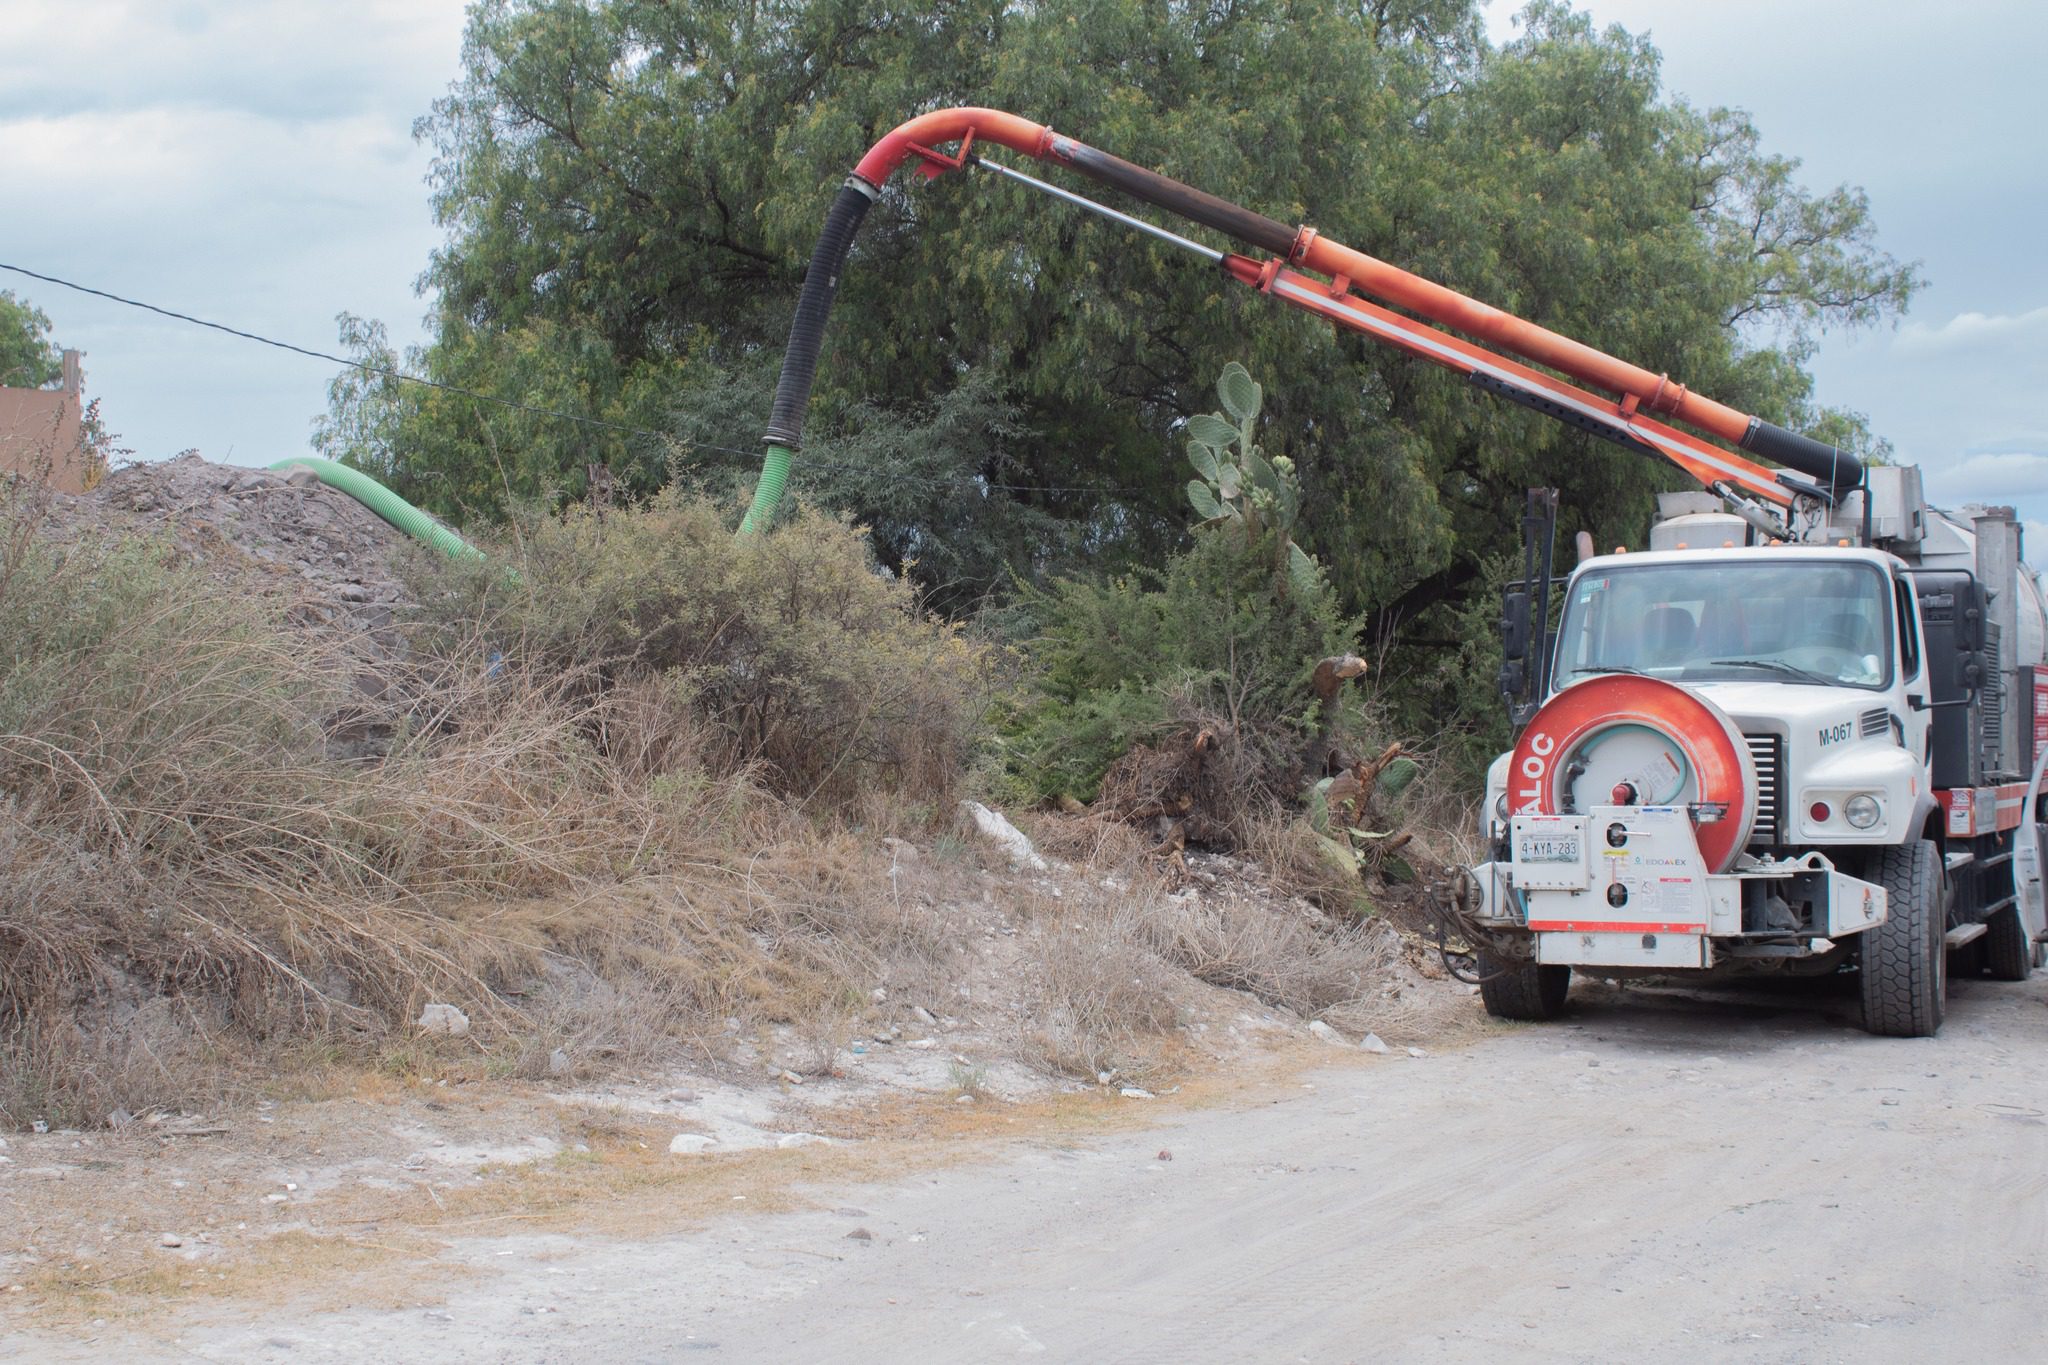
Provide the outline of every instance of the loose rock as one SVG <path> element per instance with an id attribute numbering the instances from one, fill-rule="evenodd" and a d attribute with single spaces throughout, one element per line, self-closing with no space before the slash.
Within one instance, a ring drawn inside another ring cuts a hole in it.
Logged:
<path id="1" fill-rule="evenodd" d="M 1308 1033 L 1326 1043 L 1341 1046 L 1346 1045 L 1346 1041 L 1340 1033 L 1324 1021 L 1316 1020 L 1308 1024 Z"/>
<path id="2" fill-rule="evenodd" d="M 1390 1050 L 1387 1044 L 1374 1033 L 1368 1033 L 1360 1040 L 1359 1047 L 1367 1052 L 1377 1054 L 1387 1054 Z"/>
<path id="3" fill-rule="evenodd" d="M 831 1139 L 820 1135 L 806 1132 L 796 1132 L 783 1135 L 777 1141 L 777 1148 L 790 1149 L 821 1145 L 831 1145 Z"/>
<path id="4" fill-rule="evenodd" d="M 668 1149 L 671 1154 L 699 1154 L 718 1144 L 716 1139 L 705 1135 L 685 1133 L 676 1135 L 670 1142 Z"/>
<path id="5" fill-rule="evenodd" d="M 416 1026 L 423 1032 L 432 1035 L 459 1037 L 467 1035 L 470 1029 L 470 1018 L 461 1010 L 453 1005 L 442 1003 L 429 1003 L 424 1007 Z"/>

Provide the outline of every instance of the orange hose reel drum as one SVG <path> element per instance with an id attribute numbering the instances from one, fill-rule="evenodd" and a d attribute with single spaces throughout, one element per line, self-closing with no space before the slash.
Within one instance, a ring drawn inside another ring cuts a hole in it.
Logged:
<path id="1" fill-rule="evenodd" d="M 1598 676 L 1566 688 L 1545 704 L 1527 726 L 1512 753 L 1507 799 L 1513 813 L 1565 814 L 1567 779 L 1577 765 L 1570 803 L 1576 812 L 1607 804 L 1720 806 L 1720 818 L 1694 822 L 1701 852 L 1712 873 L 1726 872 L 1748 841 L 1757 810 L 1757 775 L 1746 743 L 1729 716 L 1707 699 L 1661 679 L 1625 674 Z"/>

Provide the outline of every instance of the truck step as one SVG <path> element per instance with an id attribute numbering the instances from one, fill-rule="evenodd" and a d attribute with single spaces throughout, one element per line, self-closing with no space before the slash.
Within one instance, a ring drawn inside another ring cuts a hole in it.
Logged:
<path id="1" fill-rule="evenodd" d="M 1946 947 L 1957 948 L 1965 945 L 1984 935 L 1988 930 L 1988 926 L 1981 922 L 1958 926 L 1948 930 L 1945 936 Z"/>
<path id="2" fill-rule="evenodd" d="M 1958 851 L 1945 854 L 1945 866 L 1948 871 L 1953 872 L 1973 861 L 1974 855 L 1967 851 Z"/>

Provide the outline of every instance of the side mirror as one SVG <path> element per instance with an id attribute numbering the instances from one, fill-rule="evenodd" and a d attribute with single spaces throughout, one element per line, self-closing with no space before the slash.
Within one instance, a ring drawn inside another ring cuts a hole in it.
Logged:
<path id="1" fill-rule="evenodd" d="M 1987 658 L 1982 651 L 1971 650 L 1962 652 L 1960 673 L 1965 689 L 1974 692 L 1981 688 L 1987 673 Z"/>
<path id="2" fill-rule="evenodd" d="M 1528 658 L 1532 631 L 1532 607 L 1530 594 L 1525 591 L 1508 591 L 1504 597 L 1504 610 L 1501 623 L 1504 659 L 1513 662 L 1521 662 Z"/>

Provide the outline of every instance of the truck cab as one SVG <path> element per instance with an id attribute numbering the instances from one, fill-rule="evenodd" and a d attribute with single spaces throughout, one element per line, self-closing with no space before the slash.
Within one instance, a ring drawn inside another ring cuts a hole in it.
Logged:
<path id="1" fill-rule="evenodd" d="M 1925 828 L 1938 809 L 1927 776 L 1931 715 L 1918 600 L 1903 562 L 1883 551 L 1784 545 L 1771 549 L 1709 548 L 1601 556 L 1579 565 L 1566 585 L 1551 674 L 1553 693 L 1590 678 L 1623 674 L 1667 680 L 1712 701 L 1739 729 L 1757 774 L 1758 805 L 1746 845 L 1765 852 L 1887 844 Z M 1604 771 L 1648 762 L 1652 736 L 1637 735 L 1633 747 L 1593 756 L 1582 782 L 1596 788 Z M 1508 791 L 1507 754 L 1489 775 L 1489 809 Z M 1647 804 L 1676 798 L 1676 788 L 1638 793 Z"/>
<path id="2" fill-rule="evenodd" d="M 2039 856 L 2039 814 L 2017 769 L 2018 697 L 2035 695 L 2001 656 L 2002 629 L 1979 568 L 1923 554 L 1931 508 L 1914 517 L 1915 543 L 1870 544 L 1816 525 L 1802 542 L 1767 538 L 1702 495 L 1672 495 L 1645 551 L 1586 556 L 1561 584 L 1555 631 L 1536 630 L 1535 696 L 1515 748 L 1491 765 L 1482 817 L 1491 855 L 1467 880 L 1466 924 L 1482 942 L 1482 993 L 1497 1016 L 1542 1019 L 1560 1010 L 1572 970 L 1604 975 L 1858 972 L 1864 984 L 1866 1024 L 1878 1033 L 1925 1035 L 1938 1030 L 1950 967 L 2012 979 L 2030 973 L 2040 954 Z M 2003 606 L 2039 615 L 2039 588 L 2019 560 L 2015 525 L 2003 580 Z"/>

